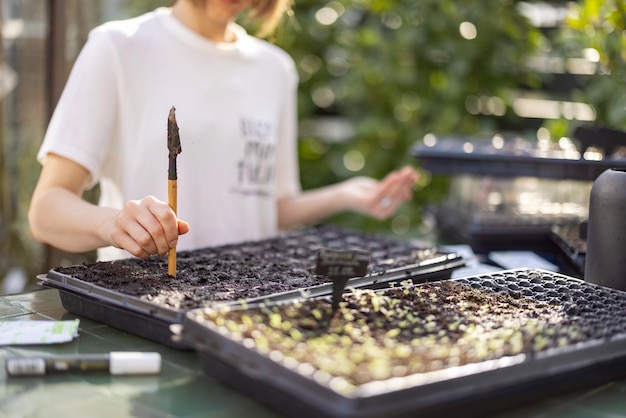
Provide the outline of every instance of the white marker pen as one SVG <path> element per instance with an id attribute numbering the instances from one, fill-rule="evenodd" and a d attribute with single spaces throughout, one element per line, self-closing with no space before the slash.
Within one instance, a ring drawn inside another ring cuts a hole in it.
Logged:
<path id="1" fill-rule="evenodd" d="M 6 359 L 6 368 L 8 376 L 41 376 L 55 374 L 90 372 L 105 372 L 115 375 L 126 375 L 159 374 L 161 367 L 161 357 L 159 353 L 153 352 L 113 352 L 106 354 L 88 354 L 72 356 L 15 357 Z"/>

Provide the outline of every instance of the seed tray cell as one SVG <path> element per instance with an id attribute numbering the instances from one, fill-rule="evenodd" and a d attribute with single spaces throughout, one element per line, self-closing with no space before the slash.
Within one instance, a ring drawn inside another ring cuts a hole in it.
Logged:
<path id="1" fill-rule="evenodd" d="M 626 293 L 592 284 L 564 275 L 536 269 L 514 269 L 484 275 L 417 284 L 406 283 L 387 289 L 362 289 L 346 295 L 338 311 L 333 314 L 328 297 L 237 307 L 218 307 L 188 311 L 179 333 L 181 338 L 197 350 L 206 373 L 294 417 L 402 417 L 433 414 L 484 414 L 558 393 L 600 383 L 626 374 Z"/>
<path id="2" fill-rule="evenodd" d="M 276 238 L 214 247 L 191 251 L 180 251 L 177 255 L 177 277 L 167 275 L 167 257 L 152 257 L 146 260 L 129 259 L 63 267 L 58 267 L 39 277 L 43 285 L 59 289 L 62 303 L 67 310 L 159 342 L 177 347 L 181 344 L 172 340 L 170 325 L 182 323 L 186 311 L 211 306 L 269 301 L 290 300 L 304 296 L 312 297 L 332 294 L 332 284 L 325 278 L 314 275 L 317 250 L 323 248 L 367 250 L 372 256 L 367 276 L 351 278 L 346 285 L 352 288 L 384 286 L 390 282 L 410 278 L 416 282 L 449 278 L 453 270 L 464 265 L 464 259 L 458 254 L 440 251 L 436 248 L 425 248 L 411 242 L 326 225 L 292 232 Z"/>

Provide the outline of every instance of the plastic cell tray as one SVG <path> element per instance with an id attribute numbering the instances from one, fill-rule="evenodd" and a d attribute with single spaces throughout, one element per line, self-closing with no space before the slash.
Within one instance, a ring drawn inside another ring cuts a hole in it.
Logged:
<path id="1" fill-rule="evenodd" d="M 411 156 L 415 157 L 423 168 L 434 173 L 447 175 L 460 174 L 485 175 L 499 177 L 517 177 L 526 176 L 544 178 L 593 181 L 603 172 L 610 168 L 626 168 L 626 157 L 619 155 L 613 156 L 609 155 L 602 160 L 587 160 L 583 158 L 566 158 L 565 153 L 556 151 L 543 153 L 537 150 L 528 142 L 516 140 L 505 141 L 501 148 L 495 148 L 491 141 L 480 138 L 443 137 L 439 139 L 433 144 L 429 146 L 420 141 L 411 149 Z"/>
<path id="2" fill-rule="evenodd" d="M 587 247 L 586 242 L 586 222 L 578 224 L 553 226 L 550 237 L 565 257 L 577 270 L 580 275 L 584 276 Z"/>
<path id="3" fill-rule="evenodd" d="M 197 350 L 205 373 L 293 417 L 356 417 L 360 418 L 469 415 L 479 416 L 563 392 L 601 383 L 626 374 L 626 293 L 598 286 L 561 274 L 532 269 L 514 269 L 491 274 L 450 280 L 445 283 L 460 282 L 484 293 L 515 292 L 521 300 L 540 301 L 571 313 L 575 324 L 595 330 L 589 337 L 573 344 L 530 353 L 507 356 L 421 373 L 366 383 L 347 394 L 333 385 L 333 379 L 316 372 L 311 366 L 289 358 L 289 354 L 257 349 L 254 342 L 233 333 L 207 316 L 207 310 L 193 310 L 186 314 L 179 335 Z"/>
<path id="4" fill-rule="evenodd" d="M 333 227 L 318 227 L 304 230 L 278 238 L 205 249 L 196 252 L 209 252 L 212 257 L 238 257 L 235 264 L 241 264 L 241 259 L 233 249 L 248 248 L 257 252 L 258 261 L 267 256 L 267 260 L 278 264 L 275 268 L 281 269 L 285 281 L 289 281 L 294 257 L 300 257 L 298 268 L 309 259 L 312 270 L 314 266 L 313 256 L 321 244 L 330 248 L 352 248 L 361 244 L 372 250 L 372 261 L 368 275 L 349 279 L 345 288 L 378 287 L 408 279 L 418 282 L 449 278 L 452 271 L 465 265 L 465 261 L 459 254 L 441 251 L 435 248 L 425 249 L 415 245 L 410 245 L 405 241 L 391 239 Z M 182 323 L 186 312 L 191 309 L 209 306 L 246 304 L 262 301 L 272 301 L 291 300 L 297 297 L 312 297 L 332 294 L 332 282 L 320 280 L 322 284 L 297 288 L 292 290 L 248 297 L 223 300 L 207 300 L 206 304 L 177 309 L 143 297 L 125 294 L 118 290 L 99 286 L 77 277 L 60 272 L 58 268 L 38 276 L 40 284 L 60 290 L 60 297 L 64 308 L 71 312 L 99 321 L 133 334 L 177 348 L 189 348 L 182 342 L 172 340 L 171 325 Z M 411 248 L 416 251 L 427 251 L 430 255 L 423 259 L 417 258 L 406 252 Z M 284 244 L 289 254 L 276 254 L 276 242 Z M 228 274 L 236 276 L 237 272 L 231 270 Z M 210 258 L 206 258 L 205 262 L 210 265 Z M 306 243 L 306 250 L 300 248 Z M 281 258 L 285 264 L 280 265 Z M 393 255 L 392 259 L 384 258 Z M 206 292 L 211 293 L 210 287 Z"/>
<path id="5" fill-rule="evenodd" d="M 453 240 L 461 240 L 470 244 L 476 253 L 485 253 L 495 250 L 534 250 L 553 251 L 555 246 L 552 238 L 553 228 L 558 227 L 566 228 L 580 223 L 580 217 L 524 215 L 512 212 L 484 212 L 464 210 L 445 204 L 438 207 L 433 210 L 437 224 L 441 234 Z"/>
<path id="6" fill-rule="evenodd" d="M 581 229 L 586 228 L 586 222 L 578 224 L 554 226 L 551 231 L 552 238 L 567 255 L 573 260 L 585 256 L 587 251 L 586 238 L 581 232 Z"/>

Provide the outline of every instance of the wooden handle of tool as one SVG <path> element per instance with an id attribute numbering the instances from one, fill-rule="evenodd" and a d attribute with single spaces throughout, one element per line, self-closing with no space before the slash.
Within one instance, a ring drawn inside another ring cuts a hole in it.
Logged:
<path id="1" fill-rule="evenodd" d="M 177 212 L 177 180 L 168 180 L 168 201 L 169 205 L 176 214 Z M 172 248 L 168 253 L 168 274 L 171 276 L 176 277 L 176 270 L 177 272 L 176 263 L 176 248 Z"/>

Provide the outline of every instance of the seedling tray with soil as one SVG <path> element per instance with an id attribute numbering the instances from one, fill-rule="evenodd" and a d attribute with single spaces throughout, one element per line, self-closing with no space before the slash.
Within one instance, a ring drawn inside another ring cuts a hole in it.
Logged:
<path id="1" fill-rule="evenodd" d="M 294 417 L 398 417 L 437 414 L 475 416 L 546 397 L 553 394 L 599 383 L 626 374 L 626 292 L 598 286 L 567 276 L 537 269 L 516 269 L 478 276 L 417 284 L 407 282 L 385 289 L 359 289 L 344 295 L 339 307 L 334 313 L 328 297 L 246 306 L 228 306 L 194 310 L 187 313 L 179 336 L 197 350 L 206 373 Z"/>
<path id="2" fill-rule="evenodd" d="M 256 301 L 292 300 L 296 297 L 329 295 L 332 291 L 332 282 L 315 274 L 316 253 L 322 248 L 367 250 L 371 256 L 367 276 L 349 279 L 347 286 L 354 288 L 383 286 L 393 281 L 401 281 L 409 278 L 416 282 L 448 278 L 453 270 L 464 265 L 464 259 L 458 254 L 440 251 L 436 248 L 423 248 L 412 242 L 359 232 L 330 225 L 325 225 L 292 232 L 276 238 L 214 247 L 191 251 L 180 251 L 177 255 L 177 277 L 168 276 L 167 257 L 152 257 L 146 260 L 136 258 L 54 268 L 45 275 L 39 276 L 43 285 L 59 289 L 63 306 L 69 311 L 168 345 L 181 346 L 171 339 L 170 324 L 182 323 L 186 311 L 222 304 L 252 303 Z"/>

